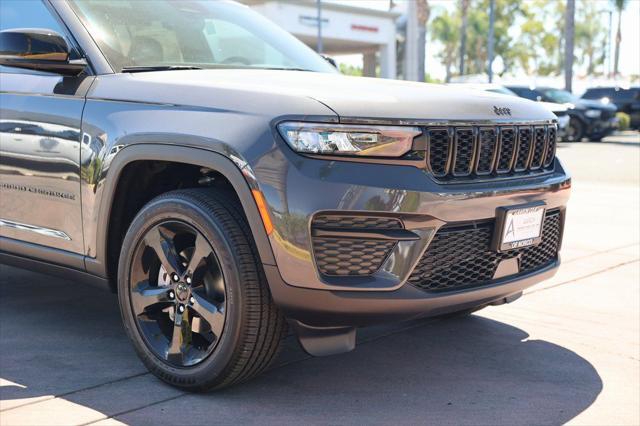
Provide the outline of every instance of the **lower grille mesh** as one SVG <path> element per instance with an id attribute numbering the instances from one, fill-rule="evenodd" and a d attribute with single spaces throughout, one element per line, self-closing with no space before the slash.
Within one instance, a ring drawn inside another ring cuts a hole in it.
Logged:
<path id="1" fill-rule="evenodd" d="M 501 253 L 492 251 L 490 247 L 494 228 L 494 221 L 477 225 L 443 228 L 437 232 L 425 253 L 408 280 L 413 285 L 424 290 L 433 291 L 443 291 L 491 284 L 498 264 L 504 259 L 519 258 L 520 274 L 528 273 L 543 268 L 557 259 L 561 235 L 561 219 L 559 210 L 547 212 L 544 224 L 542 242 L 536 246 L 532 246 Z"/>
<path id="2" fill-rule="evenodd" d="M 364 276 L 373 274 L 378 270 L 395 245 L 396 241 L 379 240 L 339 239 L 317 238 L 313 238 L 313 243 L 316 262 L 318 268 L 321 273 L 325 275 L 331 275 L 344 276 L 355 275 Z"/>

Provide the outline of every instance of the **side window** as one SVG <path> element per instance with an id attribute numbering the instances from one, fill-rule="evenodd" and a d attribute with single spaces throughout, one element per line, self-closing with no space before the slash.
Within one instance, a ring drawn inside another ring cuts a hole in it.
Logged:
<path id="1" fill-rule="evenodd" d="M 520 96 L 527 99 L 534 100 L 534 101 L 538 100 L 537 97 L 541 95 L 536 91 L 526 88 L 518 88 L 517 93 Z"/>
<path id="2" fill-rule="evenodd" d="M 583 96 L 586 99 L 597 99 L 605 95 L 602 89 L 588 89 Z"/>
<path id="3" fill-rule="evenodd" d="M 57 32 L 66 38 L 66 32 L 60 23 L 48 8 L 44 4 L 41 0 L 0 0 L 0 30 L 4 30 L 18 28 L 30 28 L 49 29 Z M 0 66 L 0 72 L 7 73 L 39 73 L 36 71 L 23 70 L 16 68 Z M 77 51 L 72 50 L 71 54 L 71 58 L 78 57 Z M 71 47 L 73 45 L 67 37 L 67 42 Z"/>

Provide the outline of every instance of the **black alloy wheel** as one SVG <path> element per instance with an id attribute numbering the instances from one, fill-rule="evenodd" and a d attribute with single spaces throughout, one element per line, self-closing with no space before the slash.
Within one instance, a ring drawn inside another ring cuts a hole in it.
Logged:
<path id="1" fill-rule="evenodd" d="M 188 224 L 176 221 L 163 221 L 149 229 L 134 253 L 131 275 L 132 284 L 130 288 L 132 309 L 137 321 L 138 329 L 155 355 L 176 367 L 192 366 L 202 361 L 213 351 L 224 329 L 226 301 L 224 276 L 212 247 L 200 232 Z"/>
<path id="2" fill-rule="evenodd" d="M 210 188 L 171 191 L 157 197 L 141 208 L 131 223 L 123 241 L 118 266 L 118 297 L 125 330 L 141 360 L 152 373 L 165 382 L 188 391 L 204 391 L 224 388 L 250 379 L 265 370 L 275 357 L 286 332 L 285 319 L 273 301 L 252 234 L 237 197 Z"/>

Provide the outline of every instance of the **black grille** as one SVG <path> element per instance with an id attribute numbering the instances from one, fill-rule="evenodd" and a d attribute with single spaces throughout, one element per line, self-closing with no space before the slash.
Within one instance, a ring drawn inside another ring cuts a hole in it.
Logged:
<path id="1" fill-rule="evenodd" d="M 532 172 L 542 173 L 552 167 L 555 154 L 556 134 L 555 125 L 536 126 L 524 125 L 516 126 L 499 125 L 490 127 L 480 126 L 456 127 L 430 127 L 425 130 L 428 140 L 428 166 L 432 174 L 446 182 L 461 179 L 471 179 L 481 176 L 490 176 L 522 174 L 528 174 Z"/>
<path id="2" fill-rule="evenodd" d="M 322 274 L 329 275 L 345 276 L 354 275 L 370 275 L 376 272 L 380 267 L 395 245 L 396 241 L 380 240 L 341 239 L 313 238 L 313 243 L 314 251 L 317 267 Z"/>
<path id="3" fill-rule="evenodd" d="M 504 259 L 519 258 L 520 274 L 532 272 L 545 267 L 557 259 L 561 236 L 561 219 L 559 210 L 547 212 L 543 228 L 542 242 L 536 246 L 532 246 L 501 253 L 495 252 L 490 248 L 494 227 L 494 221 L 473 225 L 445 227 L 437 232 L 425 253 L 409 278 L 409 283 L 424 290 L 433 291 L 443 291 L 491 284 L 498 264 Z"/>
<path id="4" fill-rule="evenodd" d="M 317 228 L 346 228 L 369 229 L 401 229 L 403 224 L 396 218 L 383 217 L 361 216 L 329 215 L 316 215 L 313 220 L 312 227 Z"/>

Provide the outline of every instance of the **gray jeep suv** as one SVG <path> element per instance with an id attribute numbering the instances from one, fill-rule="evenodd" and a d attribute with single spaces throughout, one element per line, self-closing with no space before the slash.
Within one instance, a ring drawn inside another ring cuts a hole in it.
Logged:
<path id="1" fill-rule="evenodd" d="M 243 5 L 227 1 L 169 0 L 0 1 L 1 128 L 0 153 L 0 260 L 7 264 L 110 285 L 118 294 L 124 327 L 143 363 L 162 380 L 188 390 L 217 389 L 249 379 L 270 365 L 289 326 L 309 354 L 326 355 L 354 349 L 356 328 L 376 323 L 472 312 L 483 307 L 514 301 L 526 288 L 555 274 L 571 180 L 556 157 L 556 119 L 546 108 L 526 100 L 426 84 L 342 76 L 320 56 Z"/>

